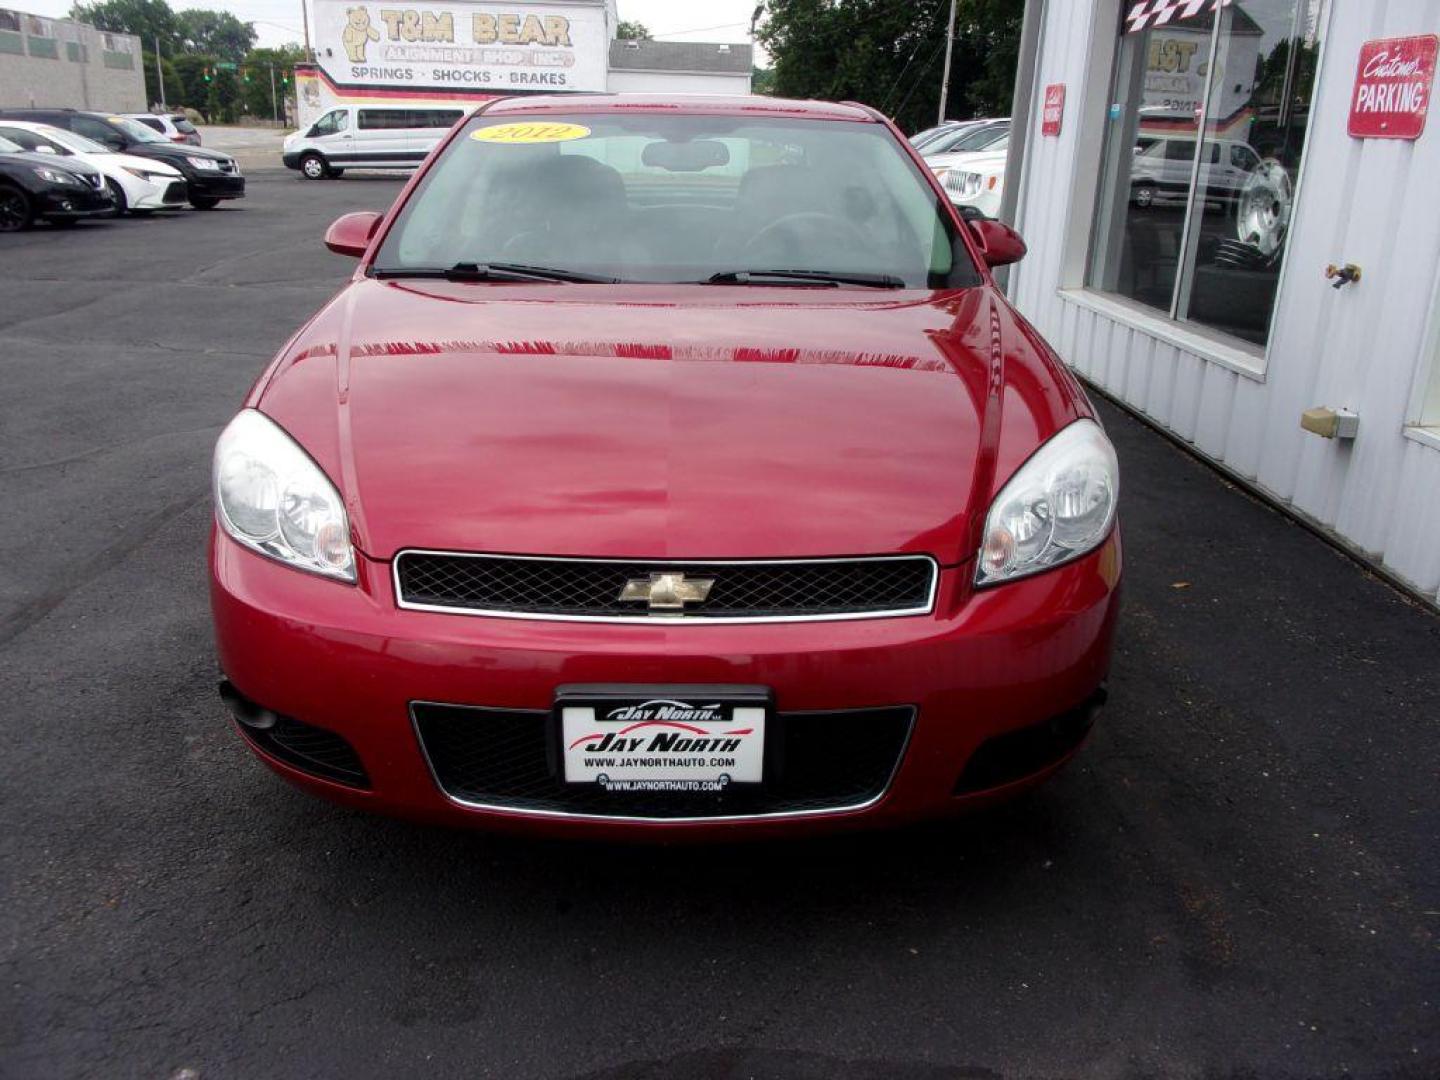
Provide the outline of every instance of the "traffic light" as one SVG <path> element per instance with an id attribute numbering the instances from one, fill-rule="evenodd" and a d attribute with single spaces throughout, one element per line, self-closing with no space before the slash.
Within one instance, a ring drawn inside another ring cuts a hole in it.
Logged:
<path id="1" fill-rule="evenodd" d="M 203 81 L 207 83 L 212 82 L 212 72 L 209 66 L 203 68 Z"/>

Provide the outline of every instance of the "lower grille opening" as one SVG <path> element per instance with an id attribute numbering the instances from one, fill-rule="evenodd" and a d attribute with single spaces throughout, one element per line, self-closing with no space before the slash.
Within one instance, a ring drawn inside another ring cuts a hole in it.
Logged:
<path id="1" fill-rule="evenodd" d="M 968 761 L 957 782 L 954 793 L 958 795 L 975 793 L 1021 780 L 1062 760 L 1080 745 L 1092 727 L 1099 709 L 1105 701 L 1106 692 L 1102 687 L 1082 705 L 1042 723 L 990 738 L 984 742 Z"/>
<path id="2" fill-rule="evenodd" d="M 239 694 L 229 683 L 222 685 L 222 695 L 240 722 L 239 729 L 250 742 L 271 756 L 301 771 L 348 786 L 368 789 L 371 783 L 358 755 L 348 741 L 338 734 L 282 714 L 274 713 Z"/>
<path id="3" fill-rule="evenodd" d="M 418 703 L 411 707 L 417 733 L 440 788 L 461 802 L 504 808 L 592 816 L 638 817 L 662 819 L 746 816 L 836 810 L 868 804 L 884 794 L 898 766 L 914 720 L 914 709 L 905 707 L 774 715 L 768 726 L 765 777 L 762 784 L 736 786 L 721 792 L 608 792 L 596 785 L 567 785 L 563 779 L 552 717 L 548 711 L 520 711 Z"/>

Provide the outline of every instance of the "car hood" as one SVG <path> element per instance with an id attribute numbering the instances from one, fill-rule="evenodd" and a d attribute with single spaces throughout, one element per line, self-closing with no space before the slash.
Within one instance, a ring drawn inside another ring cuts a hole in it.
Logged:
<path id="1" fill-rule="evenodd" d="M 72 158 L 66 158 L 58 155 L 28 152 L 0 154 L 0 162 L 31 167 L 50 167 L 62 172 L 70 172 L 80 176 L 93 178 L 99 171 L 93 166 Z"/>
<path id="2" fill-rule="evenodd" d="M 249 399 L 297 438 L 343 490 L 359 549 L 382 560 L 405 548 L 605 557 L 773 558 L 926 552 L 949 564 L 970 557 L 998 468 L 1010 469 L 1075 408 L 1062 383 L 1034 376 L 1036 353 L 1020 343 L 1007 306 L 986 287 L 940 293 L 689 286 L 495 286 L 365 279 L 351 284 L 294 341 Z M 1003 371 L 1030 369 L 1014 411 L 1025 419 L 1001 426 Z"/>
<path id="3" fill-rule="evenodd" d="M 89 156 L 92 163 L 99 167 L 142 169 L 162 175 L 171 176 L 177 179 L 182 175 L 179 170 L 165 162 L 155 159 L 135 156 L 127 153 L 104 154 L 94 154 Z"/>
<path id="4" fill-rule="evenodd" d="M 992 151 L 977 151 L 955 152 L 938 154 L 925 159 L 925 163 L 932 169 L 940 167 L 952 167 L 960 165 L 967 165 L 977 161 L 986 161 L 999 157 L 1002 161 L 1008 152 L 1004 151 Z"/>
<path id="5" fill-rule="evenodd" d="M 942 165 L 964 165 L 967 169 L 979 171 L 998 168 L 1003 170 L 1008 160 L 1008 152 L 996 152 L 972 153 L 944 156 L 956 160 L 937 162 Z"/>
<path id="6" fill-rule="evenodd" d="M 186 158 L 206 158 L 219 161 L 231 160 L 231 155 L 192 145 L 166 142 L 164 143 L 141 143 L 133 146 L 126 152 L 148 158 L 180 163 Z"/>

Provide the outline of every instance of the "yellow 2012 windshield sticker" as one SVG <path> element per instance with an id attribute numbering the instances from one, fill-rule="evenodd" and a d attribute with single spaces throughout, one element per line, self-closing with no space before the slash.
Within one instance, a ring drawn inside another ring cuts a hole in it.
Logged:
<path id="1" fill-rule="evenodd" d="M 470 137 L 477 141 L 512 145 L 554 143 L 583 139 L 591 134 L 591 128 L 571 123 L 545 122 L 522 122 L 490 126 L 472 132 Z"/>

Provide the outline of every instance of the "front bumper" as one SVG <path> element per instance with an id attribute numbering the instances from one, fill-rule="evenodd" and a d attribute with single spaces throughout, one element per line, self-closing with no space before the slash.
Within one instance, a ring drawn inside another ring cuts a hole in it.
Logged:
<path id="1" fill-rule="evenodd" d="M 109 214 L 114 211 L 115 201 L 108 188 L 97 190 L 87 186 L 48 189 L 37 198 L 37 215 L 47 220 L 70 220 Z"/>
<path id="2" fill-rule="evenodd" d="M 245 178 L 240 175 L 195 171 L 186 176 L 189 197 L 198 198 L 238 199 L 245 197 Z"/>
<path id="3" fill-rule="evenodd" d="M 300 166 L 301 153 L 297 151 L 284 151 L 281 156 L 283 165 L 288 169 L 294 170 L 298 170 Z"/>
<path id="4" fill-rule="evenodd" d="M 1027 775 L 981 789 L 960 784 L 967 765 L 1002 735 L 1034 730 L 1094 702 L 1107 674 L 1119 598 L 1121 547 L 1118 531 L 1095 553 L 1065 567 L 977 594 L 968 587 L 969 566 L 943 570 L 935 612 L 927 616 L 820 623 L 662 626 L 531 621 L 400 610 L 395 604 L 388 564 L 360 558 L 360 585 L 354 588 L 283 567 L 235 544 L 217 530 L 211 538 L 212 601 L 221 669 L 240 694 L 265 708 L 343 736 L 359 757 L 369 786 L 362 790 L 318 776 L 254 746 L 267 765 L 301 787 L 349 804 L 421 820 L 594 836 L 755 835 L 886 824 L 943 816 L 1008 794 L 1046 777 L 1070 752 Z M 448 797 L 435 782 L 412 722 L 412 702 L 436 702 L 516 710 L 547 710 L 562 683 L 749 684 L 770 687 L 779 712 L 816 712 L 907 706 L 915 708 L 913 728 L 887 791 L 864 808 L 708 821 L 629 820 L 468 806 Z"/>
<path id="5" fill-rule="evenodd" d="M 144 189 L 131 199 L 130 204 L 132 209 L 148 210 L 173 208 L 183 206 L 188 198 L 188 185 L 182 178 L 169 181 L 144 181 Z"/>

